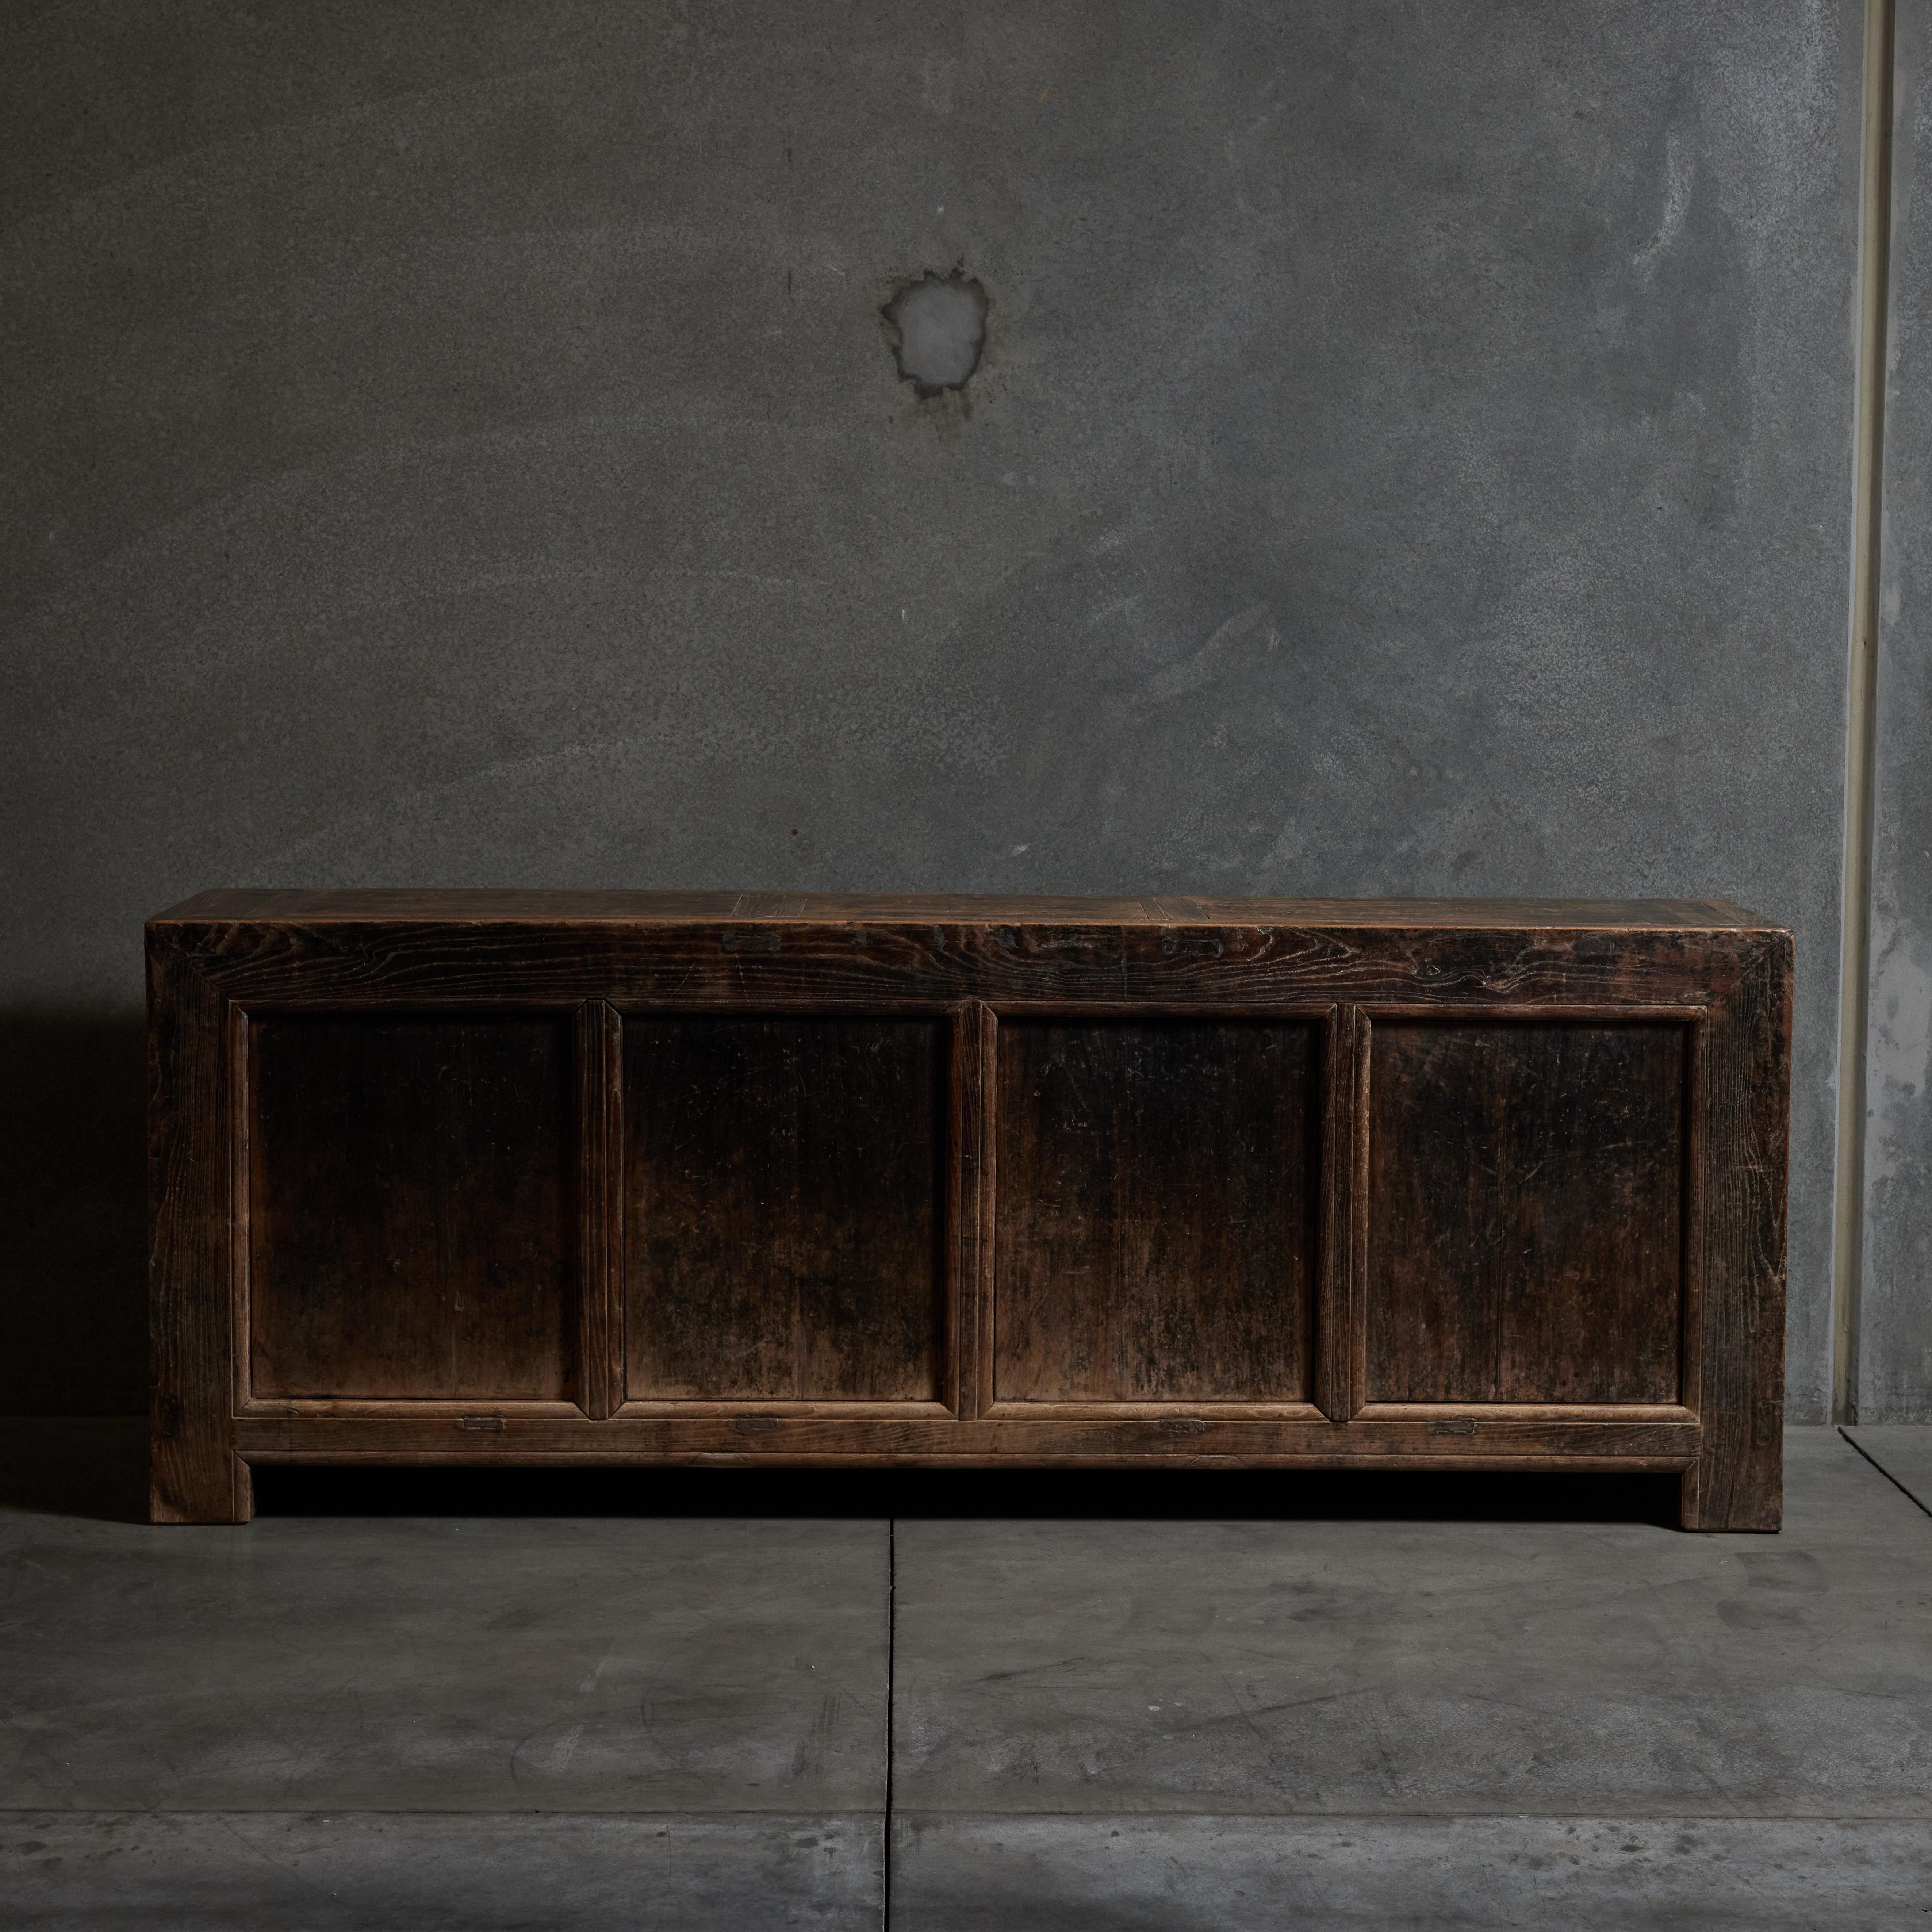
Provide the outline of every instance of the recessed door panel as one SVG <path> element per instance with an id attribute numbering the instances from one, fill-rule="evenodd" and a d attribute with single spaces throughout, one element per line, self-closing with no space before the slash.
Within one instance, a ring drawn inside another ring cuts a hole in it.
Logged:
<path id="1" fill-rule="evenodd" d="M 1375 1022 L 1370 1038 L 1366 1399 L 1388 1402 L 1673 1403 L 1680 1398 L 1684 1298 L 1688 1026 L 1680 1023 Z"/>
<path id="2" fill-rule="evenodd" d="M 248 1270 L 252 1393 L 268 1397 L 566 1399 L 569 1393 L 569 1036 L 566 1023 L 546 1017 L 301 1015 L 256 1018 L 250 1025 Z"/>
<path id="3" fill-rule="evenodd" d="M 1308 1399 L 1316 1240 L 1319 1028 L 1306 1022 L 1003 1019 L 998 1030 L 995 1227 L 994 1396 L 1000 1402 L 1298 1402 Z"/>
<path id="4" fill-rule="evenodd" d="M 624 1022 L 626 1393 L 632 1400 L 892 1401 L 938 1399 L 945 1291 L 941 1265 L 944 1030 L 930 1020 L 742 1016 L 627 1016 Z"/>

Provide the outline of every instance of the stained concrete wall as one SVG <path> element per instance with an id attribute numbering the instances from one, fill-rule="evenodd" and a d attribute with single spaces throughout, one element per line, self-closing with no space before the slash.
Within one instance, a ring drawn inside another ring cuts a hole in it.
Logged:
<path id="1" fill-rule="evenodd" d="M 1801 962 L 1791 1253 L 1790 1413 L 1826 1413 L 1862 16 L 1857 0 L 1670 6 L 996 0 L 985 4 L 132 5 L 12 8 L 0 68 L 0 446 L 4 454 L 0 1003 L 35 1038 L 50 1015 L 94 1041 L 92 1086 L 44 1071 L 29 1163 L 0 1208 L 41 1228 L 0 1305 L 0 1407 L 118 1406 L 140 1400 L 140 1255 L 97 1233 L 137 1142 L 140 917 L 211 883 L 508 883 L 1267 892 L 1730 894 L 1796 926 Z M 958 262 L 990 295 L 985 358 L 965 393 L 921 402 L 898 377 L 878 313 L 901 279 Z"/>
<path id="2" fill-rule="evenodd" d="M 1932 0 L 1898 0 L 1895 50 L 1892 190 L 1878 658 L 1876 668 L 1870 973 L 1868 980 L 1864 1216 L 1855 1362 L 1856 1414 L 1864 1423 L 1932 1422 Z"/>

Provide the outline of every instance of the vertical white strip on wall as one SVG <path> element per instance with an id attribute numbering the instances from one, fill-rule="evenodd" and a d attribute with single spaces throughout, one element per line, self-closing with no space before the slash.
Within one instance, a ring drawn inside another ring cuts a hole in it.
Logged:
<path id="1" fill-rule="evenodd" d="M 1856 400 L 1855 500 L 1849 664 L 1840 994 L 1840 1026 L 1834 1191 L 1833 1402 L 1835 1420 L 1856 1422 L 1865 1120 L 1876 674 L 1886 363 L 1887 271 L 1889 244 L 1894 0 L 1868 0 L 1865 35 Z"/>

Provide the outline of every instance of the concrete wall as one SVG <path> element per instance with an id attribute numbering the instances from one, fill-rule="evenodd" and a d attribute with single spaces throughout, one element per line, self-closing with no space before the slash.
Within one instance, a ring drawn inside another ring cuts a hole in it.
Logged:
<path id="1" fill-rule="evenodd" d="M 1862 28 L 1858 0 L 1672 6 L 998 0 L 976 4 L 176 4 L 14 7 L 0 47 L 0 618 L 9 700 L 0 713 L 0 992 L 34 1110 L 0 1212 L 32 1228 L 0 1300 L 0 1408 L 139 1406 L 139 920 L 208 884 L 418 882 L 1286 892 L 1730 894 L 1796 926 L 1801 962 L 1791 1250 L 1790 1414 L 1826 1412 Z M 920 401 L 898 377 L 878 312 L 902 279 L 959 262 L 991 296 L 986 356 L 964 394 Z M 76 1083 L 46 1042 L 65 1039 L 96 1071 Z"/>
<path id="2" fill-rule="evenodd" d="M 1932 1421 L 1932 0 L 1898 0 L 1889 290 L 1890 293 L 1878 659 L 1876 674 L 1870 941 L 1867 1043 L 1864 1222 L 1855 1376 L 1856 1417 L 1866 1423 Z"/>

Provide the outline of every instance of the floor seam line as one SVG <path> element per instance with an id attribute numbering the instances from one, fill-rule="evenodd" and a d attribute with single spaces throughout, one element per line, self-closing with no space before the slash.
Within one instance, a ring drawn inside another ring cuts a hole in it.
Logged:
<path id="1" fill-rule="evenodd" d="M 1174 1810 L 1145 1811 L 1093 1810 L 1052 1811 L 982 1810 L 954 1811 L 914 1807 L 902 1815 L 916 1819 L 1018 1822 L 1037 1820 L 1159 1821 L 1189 1820 L 1274 1825 L 1294 1823 L 1360 1827 L 1391 1823 L 1474 1824 L 1501 1822 L 1638 1825 L 1725 1824 L 1832 1825 L 1895 1824 L 1920 1827 L 1932 1819 L 1932 1811 L 1835 1813 L 1590 1810 L 1547 1813 L 1508 1810 L 1481 1812 L 1418 1811 L 1396 1813 L 1213 1812 Z"/>
<path id="2" fill-rule="evenodd" d="M 1199 1820 L 1274 1824 L 1486 1823 L 1489 1822 L 1655 1824 L 1893 1824 L 1921 1826 L 1932 1820 L 1932 1810 L 1840 1813 L 1588 1810 L 1586 1811 L 1228 1812 L 1186 1810 L 953 1810 L 915 1807 L 901 1814 L 911 1818 L 1024 1821 L 1030 1820 Z M 207 1808 L 0 1805 L 0 1819 L 286 1819 L 327 1815 L 328 1820 L 456 1819 L 566 1820 L 577 1822 L 672 1822 L 778 1819 L 830 1820 L 884 1816 L 868 1811 L 832 1810 L 779 1813 L 721 1810 L 692 1812 L 517 1810 L 354 1810 L 334 1806 L 263 1808 L 242 1806 Z"/>
<path id="3" fill-rule="evenodd" d="M 1844 1426 L 1838 1427 L 1838 1433 L 1862 1457 L 1903 1494 L 1916 1508 L 1928 1516 L 1932 1516 L 1932 1508 L 1882 1465 L 1850 1435 Z"/>
<path id="4" fill-rule="evenodd" d="M 244 1804 L 135 1807 L 58 1804 L 0 1804 L 0 1816 L 157 1818 L 230 1817 L 358 1819 L 562 1819 L 580 1821 L 760 1820 L 831 1820 L 884 1816 L 863 1808 L 819 1807 L 794 1810 L 749 1810 L 723 1807 L 700 1810 L 572 1808 L 538 1806 L 374 1808 L 317 1802 L 310 1805 L 261 1807 Z"/>

